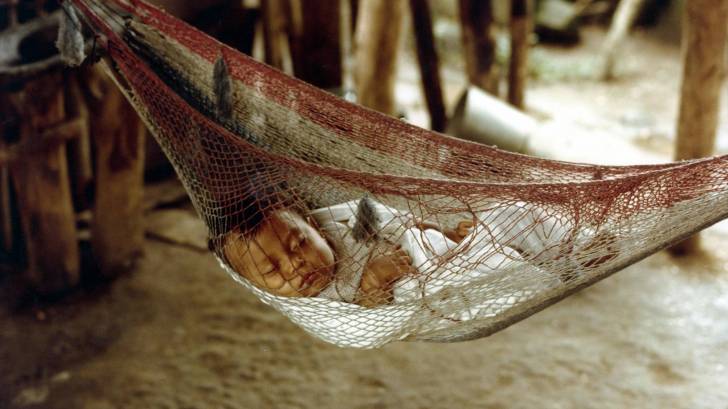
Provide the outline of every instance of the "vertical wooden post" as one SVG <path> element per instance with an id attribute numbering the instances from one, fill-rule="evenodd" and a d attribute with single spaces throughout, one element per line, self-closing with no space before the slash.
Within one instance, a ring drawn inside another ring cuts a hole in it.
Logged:
<path id="1" fill-rule="evenodd" d="M 417 52 L 420 69 L 421 79 L 426 99 L 431 121 L 431 129 L 439 132 L 443 132 L 446 126 L 446 114 L 444 105 L 439 72 L 439 59 L 435 48 L 431 14 L 429 4 L 427 0 L 410 0 L 410 7 L 412 15 L 417 47 Z"/>
<path id="2" fill-rule="evenodd" d="M 145 130 L 136 113 L 109 79 L 96 67 L 87 78 L 89 105 L 92 115 L 90 123 L 91 134 L 95 143 L 95 194 L 94 213 L 91 229 L 91 242 L 93 254 L 100 272 L 104 276 L 109 277 L 129 269 L 135 260 L 141 253 L 144 235 L 143 222 L 143 183 Z"/>
<path id="3" fill-rule="evenodd" d="M 642 5 L 645 0 L 621 0 L 614 14 L 611 25 L 602 49 L 603 56 L 602 79 L 607 80 L 613 80 L 616 61 L 620 48 Z"/>
<path id="4" fill-rule="evenodd" d="M 20 222 L 25 242 L 28 269 L 27 277 L 32 287 L 40 293 L 53 293 L 65 290 L 77 284 L 80 276 L 80 259 L 70 187 L 65 144 L 56 141 L 47 145 L 40 151 L 12 163 L 10 169 L 20 211 Z M 20 142 L 33 138 L 38 139 L 42 133 L 48 132 L 66 120 L 62 74 L 57 72 L 42 76 L 27 83 L 23 90 L 11 96 L 23 117 L 20 129 Z"/>
<path id="5" fill-rule="evenodd" d="M 287 26 L 285 7 L 283 0 L 262 0 L 261 5 L 263 25 L 265 56 L 265 62 L 279 69 L 283 70 L 284 66 L 284 45 L 282 42 L 286 37 L 286 24 Z"/>
<path id="6" fill-rule="evenodd" d="M 291 0 L 291 49 L 293 57 L 293 67 L 295 75 L 299 78 L 321 88 L 332 90 L 340 89 L 342 85 L 342 59 L 340 41 L 340 1 L 320 1 L 306 2 L 304 7 L 300 0 Z"/>
<path id="7" fill-rule="evenodd" d="M 394 89 L 395 85 L 397 62 L 397 54 L 399 47 L 402 22 L 406 3 L 402 0 L 366 0 L 359 3 L 360 8 L 358 14 L 357 30 L 355 34 L 355 67 L 354 79 L 358 95 L 358 102 L 363 105 L 390 115 L 395 115 L 396 111 Z"/>
<path id="8" fill-rule="evenodd" d="M 0 232 L 2 240 L 2 251 L 7 254 L 11 254 L 13 251 L 15 246 L 13 234 L 13 219 L 12 210 L 9 172 L 7 166 L 1 166 L 0 171 Z"/>
<path id="9" fill-rule="evenodd" d="M 499 76 L 495 62 L 495 55 L 496 45 L 494 36 L 492 32 L 492 0 L 459 0 L 459 8 L 464 52 L 467 72 L 470 83 L 481 88 L 494 95 L 498 95 Z"/>
<path id="10" fill-rule="evenodd" d="M 81 133 L 75 138 L 69 141 L 68 146 L 69 163 L 73 165 L 71 170 L 72 175 L 74 201 L 79 209 L 87 209 L 90 205 L 89 201 L 90 197 L 89 193 L 93 184 L 93 166 L 91 156 L 91 145 L 88 122 L 89 118 L 88 111 L 79 83 L 78 72 L 75 71 L 66 73 L 65 85 L 66 89 L 66 104 L 67 116 L 71 118 L 77 118 L 85 123 L 80 129 Z"/>
<path id="11" fill-rule="evenodd" d="M 524 101 L 525 89 L 528 72 L 528 58 L 529 40 L 531 32 L 532 21 L 531 0 L 511 0 L 511 19 L 510 23 L 511 45 L 508 88 L 508 101 L 514 106 L 520 109 L 524 108 L 525 99 Z"/>
<path id="12" fill-rule="evenodd" d="M 6 163 L 0 164 L 0 236 L 2 239 L 2 251 L 9 256 L 15 248 L 14 231 L 13 227 L 16 223 L 12 211 L 10 175 L 9 168 Z M 0 98 L 0 114 L 5 118 L 0 123 L 0 149 L 5 150 L 7 149 L 6 139 L 12 139 L 17 136 L 18 128 L 16 123 L 19 119 L 16 110 L 11 107 L 7 98 Z"/>
<path id="13" fill-rule="evenodd" d="M 356 32 L 358 16 L 359 5 L 360 1 L 358 0 L 349 0 L 350 14 L 350 26 L 352 37 L 355 32 Z"/>
<path id="14" fill-rule="evenodd" d="M 722 86 L 726 73 L 726 39 L 728 39 L 728 0 L 686 0 L 685 21 L 683 36 L 683 71 L 675 153 L 675 159 L 680 160 L 704 157 L 713 154 Z M 698 236 L 694 236 L 671 248 L 673 254 L 684 254 L 694 252 L 699 246 Z"/>

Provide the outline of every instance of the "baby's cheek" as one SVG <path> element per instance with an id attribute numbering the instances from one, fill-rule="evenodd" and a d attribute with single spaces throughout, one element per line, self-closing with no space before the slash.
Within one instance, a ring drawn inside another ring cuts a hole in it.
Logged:
<path id="1" fill-rule="evenodd" d="M 263 277 L 266 286 L 271 289 L 280 289 L 287 281 L 279 274 L 270 274 Z"/>

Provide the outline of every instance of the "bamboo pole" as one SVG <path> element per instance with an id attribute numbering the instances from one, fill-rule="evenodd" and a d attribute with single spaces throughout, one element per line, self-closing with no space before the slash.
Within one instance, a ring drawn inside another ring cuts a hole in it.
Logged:
<path id="1" fill-rule="evenodd" d="M 331 90 L 339 90 L 342 85 L 342 64 L 340 26 L 340 1 L 321 1 L 305 2 L 305 8 L 301 0 L 291 0 L 290 7 L 290 20 L 291 24 L 290 37 L 290 45 L 295 76 L 318 87 Z"/>
<path id="2" fill-rule="evenodd" d="M 514 106 L 522 110 L 524 109 L 525 99 L 525 89 L 528 71 L 528 56 L 529 40 L 532 28 L 532 9 L 530 0 L 511 0 L 511 18 L 510 22 L 511 48 L 509 68 L 508 95 L 508 101 Z"/>
<path id="3" fill-rule="evenodd" d="M 410 0 L 410 7 L 412 15 L 417 47 L 417 52 L 422 83 L 426 99 L 431 121 L 430 125 L 431 129 L 440 132 L 444 132 L 446 125 L 446 114 L 443 99 L 441 83 L 439 71 L 439 60 L 435 47 L 431 14 L 428 0 Z"/>
<path id="4" fill-rule="evenodd" d="M 718 120 L 721 90 L 726 73 L 726 42 L 728 38 L 728 0 L 686 0 L 685 21 L 683 35 L 683 71 L 675 153 L 675 160 L 690 159 L 704 157 L 713 154 Z M 699 236 L 694 236 L 671 248 L 672 254 L 687 254 L 695 252 L 699 247 Z"/>
<path id="5" fill-rule="evenodd" d="M 603 57 L 602 80 L 608 80 L 614 79 L 614 72 L 620 49 L 644 1 L 645 0 L 621 0 L 614 14 L 610 28 L 602 48 Z"/>
<path id="6" fill-rule="evenodd" d="M 459 0 L 459 9 L 461 22 L 463 47 L 468 77 L 470 83 L 481 88 L 494 95 L 498 95 L 498 72 L 495 63 L 495 53 L 496 45 L 494 36 L 492 32 L 492 0 Z"/>
<path id="7" fill-rule="evenodd" d="M 359 3 L 357 30 L 355 34 L 355 65 L 354 80 L 360 104 L 390 115 L 396 115 L 395 97 L 394 92 L 397 63 L 397 53 L 399 48 L 402 23 L 406 3 L 402 0 L 366 0 Z"/>
<path id="8" fill-rule="evenodd" d="M 143 185 L 145 130 L 140 119 L 121 93 L 98 67 L 91 72 L 86 81 L 88 88 L 87 96 L 89 108 L 92 114 L 90 124 L 91 134 L 95 143 L 95 184 L 94 215 L 91 227 L 91 245 L 95 261 L 102 276 L 110 277 L 127 270 L 133 265 L 133 261 L 141 254 L 144 236 L 143 215 Z"/>

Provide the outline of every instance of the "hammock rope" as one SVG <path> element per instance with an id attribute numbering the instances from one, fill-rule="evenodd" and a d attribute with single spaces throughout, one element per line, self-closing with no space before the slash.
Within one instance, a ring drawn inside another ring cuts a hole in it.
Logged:
<path id="1" fill-rule="evenodd" d="M 141 0 L 67 0 L 105 42 L 107 67 L 173 163 L 198 213 L 210 230 L 211 245 L 223 268 L 237 281 L 313 335 L 341 346 L 376 347 L 397 340 L 459 341 L 490 335 L 601 279 L 728 216 L 728 158 L 720 157 L 668 164 L 618 167 L 557 162 L 510 153 L 431 132 L 347 102 L 254 61 Z M 267 246 L 266 236 L 278 239 Z M 289 258 L 275 258 L 278 250 Z"/>

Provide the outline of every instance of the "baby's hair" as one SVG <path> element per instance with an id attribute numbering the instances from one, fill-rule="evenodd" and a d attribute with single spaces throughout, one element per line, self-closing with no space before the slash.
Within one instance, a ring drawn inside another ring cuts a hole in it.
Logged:
<path id="1" fill-rule="evenodd" d="M 236 188 L 235 206 L 237 211 L 227 216 L 220 232 L 214 233 L 223 234 L 234 231 L 246 237 L 253 237 L 260 229 L 269 213 L 284 208 L 294 211 L 299 212 L 294 200 L 284 192 L 291 193 L 284 182 L 272 183 L 259 168 L 257 172 L 251 172 L 243 186 L 242 193 Z"/>

